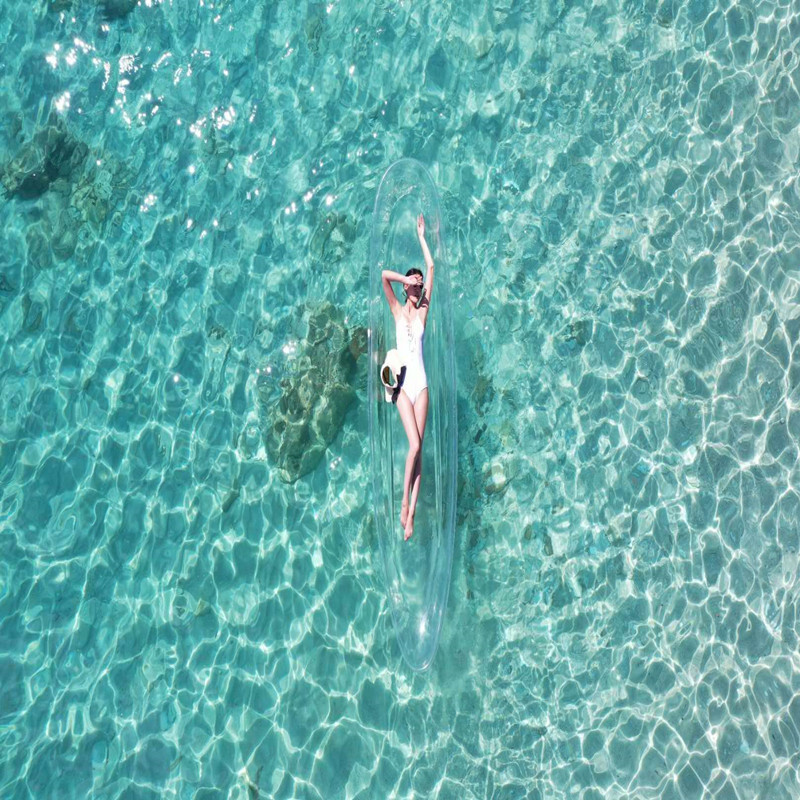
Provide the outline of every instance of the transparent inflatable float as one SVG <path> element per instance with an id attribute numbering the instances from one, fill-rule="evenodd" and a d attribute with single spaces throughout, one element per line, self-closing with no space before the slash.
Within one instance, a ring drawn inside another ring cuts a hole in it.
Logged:
<path id="1" fill-rule="evenodd" d="M 450 276 L 437 191 L 428 170 L 415 159 L 401 159 L 388 168 L 381 181 L 375 202 L 370 249 L 368 356 L 368 417 L 374 514 L 385 581 L 394 627 L 403 657 L 413 670 L 427 670 L 435 656 L 446 608 L 452 561 L 456 507 L 457 441 L 456 382 Z M 395 324 L 382 288 L 381 271 L 387 268 L 404 274 L 412 267 L 418 267 L 428 277 L 417 236 L 416 219 L 421 212 L 425 217 L 426 237 L 435 265 L 434 283 L 424 342 L 424 358 L 429 394 L 429 408 L 422 451 L 423 462 L 413 538 L 405 542 L 399 519 L 408 441 L 395 404 L 385 402 L 379 371 L 387 350 L 396 347 Z"/>

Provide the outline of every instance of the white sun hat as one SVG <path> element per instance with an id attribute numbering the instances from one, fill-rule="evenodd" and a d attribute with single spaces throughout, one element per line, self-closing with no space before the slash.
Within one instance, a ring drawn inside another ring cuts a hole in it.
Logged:
<path id="1" fill-rule="evenodd" d="M 380 371 L 381 380 L 384 386 L 386 402 L 396 403 L 396 401 L 404 380 L 406 368 L 402 361 L 401 355 L 397 349 L 391 349 L 387 353 L 383 364 Z"/>

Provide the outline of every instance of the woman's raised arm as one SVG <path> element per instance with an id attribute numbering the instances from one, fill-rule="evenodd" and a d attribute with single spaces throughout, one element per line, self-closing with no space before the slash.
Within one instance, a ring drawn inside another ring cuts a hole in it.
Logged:
<path id="1" fill-rule="evenodd" d="M 419 241 L 425 261 L 427 270 L 427 274 L 425 287 L 425 291 L 428 303 L 430 303 L 432 293 L 434 277 L 434 262 L 425 238 L 425 223 L 423 215 L 420 214 L 417 221 L 417 228 Z"/>

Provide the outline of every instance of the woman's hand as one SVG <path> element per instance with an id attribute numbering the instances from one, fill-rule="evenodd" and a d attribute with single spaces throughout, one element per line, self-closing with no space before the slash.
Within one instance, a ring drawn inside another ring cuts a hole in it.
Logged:
<path id="1" fill-rule="evenodd" d="M 407 286 L 422 285 L 423 281 L 423 276 L 418 274 L 413 274 L 409 276 L 403 276 L 402 283 Z"/>
<path id="2" fill-rule="evenodd" d="M 425 234 L 425 223 L 424 218 L 422 214 L 420 214 L 417 221 L 417 230 L 419 238 L 424 238 Z"/>

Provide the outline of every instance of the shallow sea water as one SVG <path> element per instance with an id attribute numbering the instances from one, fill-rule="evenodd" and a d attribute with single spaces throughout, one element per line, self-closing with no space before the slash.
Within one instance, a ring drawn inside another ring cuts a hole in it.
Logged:
<path id="1" fill-rule="evenodd" d="M 0 0 L 2 230 L 0 298 L 0 796 L 12 798 L 725 798 L 800 797 L 800 680 L 797 558 L 800 541 L 800 191 L 800 7 L 795 3 L 521 3 L 305 3 Z M 449 232 L 459 376 L 459 513 L 450 597 L 439 651 L 430 672 L 416 676 L 402 664 L 384 593 L 368 493 L 363 327 L 371 208 L 382 171 L 402 155 L 427 162 L 437 182 Z M 310 433 L 295 411 L 322 352 L 310 348 L 313 329 L 351 358 L 325 380 L 333 411 Z"/>

